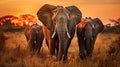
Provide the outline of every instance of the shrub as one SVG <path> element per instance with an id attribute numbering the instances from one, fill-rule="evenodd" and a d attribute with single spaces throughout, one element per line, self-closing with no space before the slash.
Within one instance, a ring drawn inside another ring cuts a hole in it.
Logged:
<path id="1" fill-rule="evenodd" d="M 120 23 L 119 25 L 113 26 L 112 27 L 108 25 L 105 26 L 103 33 L 113 33 L 120 34 Z"/>

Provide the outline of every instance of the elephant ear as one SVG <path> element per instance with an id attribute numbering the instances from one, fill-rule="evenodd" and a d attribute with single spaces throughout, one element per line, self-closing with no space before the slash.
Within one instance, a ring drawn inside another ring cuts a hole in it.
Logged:
<path id="1" fill-rule="evenodd" d="M 96 32 L 98 33 L 103 31 L 104 27 L 103 23 L 102 22 L 99 18 L 94 18 L 93 20 L 95 23 Z"/>
<path id="2" fill-rule="evenodd" d="M 65 8 L 70 11 L 70 17 L 74 18 L 76 20 L 76 24 L 77 24 L 81 21 L 82 15 L 81 11 L 75 6 L 73 5 L 74 6 L 69 6 Z"/>
<path id="3" fill-rule="evenodd" d="M 44 5 L 38 10 L 37 15 L 38 19 L 50 30 L 52 29 L 52 23 L 53 25 L 52 21 L 52 17 L 53 13 L 52 12 L 55 8 L 56 10 L 56 6 L 50 5 L 51 4 L 46 4 Z"/>

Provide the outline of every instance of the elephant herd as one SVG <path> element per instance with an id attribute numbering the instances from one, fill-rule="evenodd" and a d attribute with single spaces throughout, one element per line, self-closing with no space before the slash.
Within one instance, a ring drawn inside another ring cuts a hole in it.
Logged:
<path id="1" fill-rule="evenodd" d="M 58 61 L 65 60 L 67 60 L 67 55 L 70 44 L 72 39 L 73 39 L 75 32 L 77 33 L 78 42 L 79 48 L 79 55 L 81 59 L 85 59 L 88 56 L 92 56 L 94 45 L 96 38 L 99 32 L 100 33 L 104 28 L 104 26 L 102 22 L 99 18 L 95 18 L 93 19 L 89 17 L 87 18 L 82 19 L 82 14 L 80 10 L 75 6 L 70 6 L 66 7 L 60 6 L 56 6 L 48 4 L 45 4 L 38 10 L 37 15 L 38 19 L 44 24 L 41 26 L 40 26 L 37 24 L 33 24 L 32 26 L 26 27 L 25 31 L 25 35 L 29 46 L 31 51 L 37 51 L 39 54 L 40 49 L 42 45 L 43 39 L 45 38 L 46 43 L 48 47 L 51 56 L 52 55 L 56 55 Z"/>

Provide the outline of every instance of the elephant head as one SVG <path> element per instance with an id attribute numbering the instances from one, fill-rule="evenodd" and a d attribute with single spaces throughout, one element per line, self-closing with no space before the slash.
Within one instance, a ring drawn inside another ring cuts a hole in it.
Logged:
<path id="1" fill-rule="evenodd" d="M 70 34 L 68 32 L 68 27 L 67 27 L 69 20 L 69 13 L 70 13 L 67 9 L 62 6 L 57 6 L 57 7 L 53 12 L 53 16 L 52 17 L 53 23 L 55 27 L 54 32 L 52 36 L 53 39 L 55 37 L 53 36 L 57 33 L 56 32 L 58 33 L 62 31 L 65 31 L 67 34 L 68 38 L 70 38 Z"/>
<path id="2" fill-rule="evenodd" d="M 79 36 L 82 36 L 81 39 L 83 39 L 84 42 L 84 45 L 85 45 L 84 47 L 87 53 L 87 55 L 91 56 L 93 51 L 94 45 L 95 44 L 95 41 L 97 36 L 99 32 L 100 33 L 103 30 L 104 26 L 102 22 L 99 18 L 92 19 L 92 18 L 85 18 L 82 23 L 82 22 L 78 25 L 78 31 L 77 31 L 77 35 L 79 40 L 80 38 Z M 83 48 L 80 48 L 83 49 Z M 79 30 L 80 30 L 80 31 Z M 80 32 L 80 33 L 79 32 Z M 79 34 L 78 34 L 79 33 Z M 82 46 L 82 45 L 81 45 Z M 82 51 L 82 50 L 81 50 Z"/>

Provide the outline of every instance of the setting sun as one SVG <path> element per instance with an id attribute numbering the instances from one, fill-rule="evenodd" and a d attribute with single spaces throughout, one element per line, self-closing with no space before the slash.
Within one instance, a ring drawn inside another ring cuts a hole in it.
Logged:
<path id="1" fill-rule="evenodd" d="M 28 21 L 25 22 L 27 26 L 28 22 Z"/>

